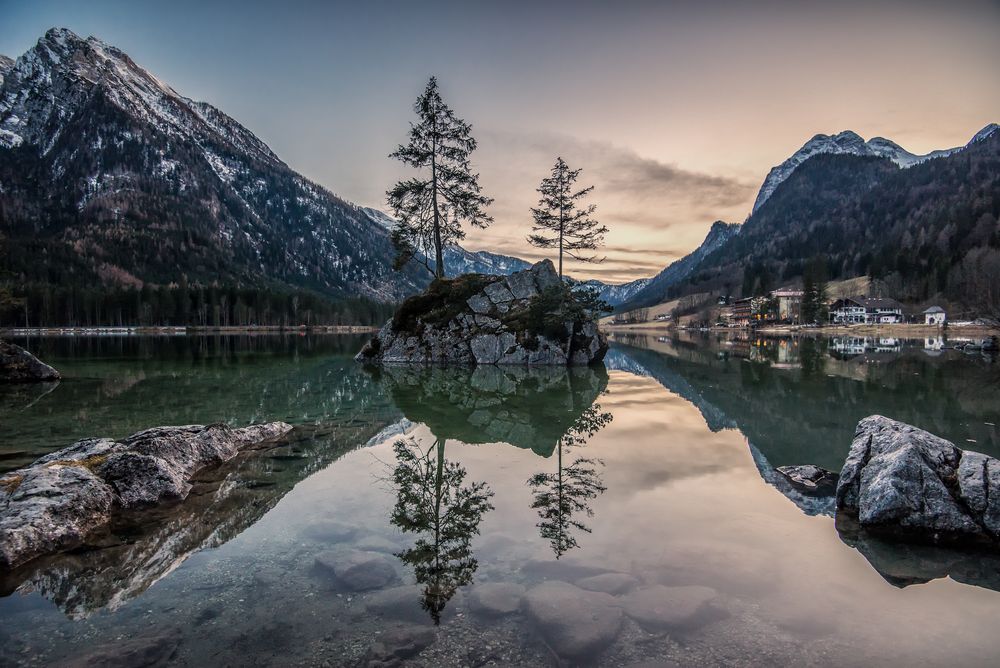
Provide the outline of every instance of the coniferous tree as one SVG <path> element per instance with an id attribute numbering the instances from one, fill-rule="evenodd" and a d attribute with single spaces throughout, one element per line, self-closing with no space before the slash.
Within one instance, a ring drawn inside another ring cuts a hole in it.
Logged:
<path id="1" fill-rule="evenodd" d="M 398 222 L 391 235 L 397 251 L 396 267 L 400 268 L 412 259 L 417 259 L 439 279 L 445 276 L 443 249 L 464 238 L 463 221 L 483 229 L 494 221 L 483 209 L 494 200 L 482 194 L 477 175 L 471 171 L 470 155 L 478 146 L 471 134 L 471 125 L 456 116 L 441 98 L 436 78 L 431 77 L 423 93 L 417 98 L 414 108 L 419 120 L 411 126 L 408 144 L 400 146 L 389 156 L 423 172 L 422 176 L 400 181 L 387 192 L 387 202 Z M 433 254 L 434 268 L 428 262 Z"/>
<path id="2" fill-rule="evenodd" d="M 580 173 L 581 169 L 571 170 L 560 156 L 551 171 L 550 176 L 543 179 L 537 191 L 540 195 L 538 208 L 531 208 L 533 219 L 532 233 L 527 239 L 532 246 L 547 249 L 558 249 L 558 271 L 561 279 L 563 272 L 563 254 L 584 262 L 602 262 L 594 256 L 581 255 L 579 251 L 594 250 L 602 244 L 608 229 L 590 216 L 597 210 L 593 204 L 578 209 L 578 202 L 593 191 L 593 186 L 574 191 L 574 185 Z"/>

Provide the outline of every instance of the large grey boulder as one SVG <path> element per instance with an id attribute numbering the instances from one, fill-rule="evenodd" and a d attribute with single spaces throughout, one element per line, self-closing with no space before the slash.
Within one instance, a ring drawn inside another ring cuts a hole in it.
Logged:
<path id="1" fill-rule="evenodd" d="M 445 281 L 436 281 L 424 294 L 409 298 L 356 357 L 358 361 L 381 364 L 548 366 L 585 366 L 602 360 L 608 349 L 607 340 L 594 321 L 576 316 L 577 321 L 547 323 L 544 329 L 538 326 L 540 302 L 535 301 L 545 292 L 559 286 L 560 280 L 551 261 L 544 260 L 523 271 L 505 277 L 470 274 Z M 558 311 L 550 310 L 542 314 L 550 320 L 559 318 Z"/>
<path id="2" fill-rule="evenodd" d="M 33 355 L 19 346 L 5 341 L 0 341 L 0 383 L 18 383 L 56 381 L 61 377 L 58 371 L 39 360 Z"/>
<path id="3" fill-rule="evenodd" d="M 167 500 L 183 500 L 190 490 L 190 478 L 203 468 L 232 459 L 240 450 L 276 439 L 292 429 L 286 423 L 275 422 L 238 429 L 224 425 L 163 427 L 140 432 L 120 441 L 109 439 L 86 439 L 37 460 L 29 466 L 4 475 L 0 480 L 0 569 L 13 568 L 41 555 L 73 548 L 81 544 L 91 532 L 107 524 L 117 510 L 142 508 Z"/>
<path id="4" fill-rule="evenodd" d="M 564 658 L 593 660 L 595 654 L 603 650 L 616 639 L 621 629 L 623 615 L 620 605 L 613 596 L 605 593 L 588 591 L 565 582 L 549 581 L 541 584 L 528 591 L 523 600 L 524 610 L 548 646 L 559 656 Z"/>
<path id="5" fill-rule="evenodd" d="M 964 451 L 950 442 L 910 425 L 877 415 L 868 417 L 859 422 L 851 449 L 840 475 L 836 496 L 838 511 L 856 515 L 860 528 L 931 543 L 995 543 L 1000 537 L 1000 494 L 990 495 L 991 485 L 1000 485 L 1000 461 L 980 453 Z"/>

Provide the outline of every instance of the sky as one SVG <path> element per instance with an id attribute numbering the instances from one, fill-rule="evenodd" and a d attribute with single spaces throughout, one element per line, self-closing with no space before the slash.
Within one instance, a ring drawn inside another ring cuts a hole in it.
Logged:
<path id="1" fill-rule="evenodd" d="M 406 137 L 414 100 L 431 74 L 438 77 L 445 100 L 472 128 L 480 146 L 472 158 L 496 222 L 489 230 L 470 230 L 465 246 L 537 259 L 546 253 L 526 245 L 537 186 L 559 155 L 581 172 L 580 185 L 593 185 L 598 219 L 610 228 L 601 264 L 568 263 L 569 274 L 615 282 L 651 275 L 698 246 L 713 221 L 743 222 L 768 171 L 814 135 L 851 129 L 866 138 L 883 135 L 915 153 L 961 145 L 986 124 L 1000 120 L 1000 1 L 763 1 L 473 2 L 192 2 L 0 1 L 0 53 L 17 58 L 50 27 L 60 26 L 113 43 L 183 95 L 212 103 L 248 127 L 293 168 L 350 201 L 385 209 L 385 190 L 409 172 L 387 157 Z"/>

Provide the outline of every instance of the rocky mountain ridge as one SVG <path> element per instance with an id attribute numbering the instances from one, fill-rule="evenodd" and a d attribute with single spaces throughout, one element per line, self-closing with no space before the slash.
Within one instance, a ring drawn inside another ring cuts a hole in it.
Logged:
<path id="1" fill-rule="evenodd" d="M 387 232 L 357 207 L 296 173 L 245 127 L 211 105 L 186 98 L 133 61 L 126 53 L 93 37 L 82 38 L 65 29 L 52 29 L 5 71 L 0 89 L 0 204 L 10 248 L 8 270 L 26 282 L 53 279 L 109 285 L 176 282 L 182 273 L 193 281 L 295 286 L 334 296 L 357 293 L 381 300 L 395 300 L 428 283 L 416 270 L 392 271 L 393 250 Z"/>
<path id="2" fill-rule="evenodd" d="M 782 163 L 772 168 L 765 179 L 755 201 L 752 212 L 756 212 L 771 196 L 777 187 L 789 177 L 796 168 L 814 155 L 829 154 L 867 156 L 875 156 L 889 159 L 900 168 L 908 168 L 931 159 L 949 156 L 987 137 L 997 129 L 997 123 L 990 123 L 981 130 L 964 146 L 932 151 L 922 155 L 913 154 L 892 141 L 882 137 L 875 137 L 866 141 L 855 132 L 848 130 L 833 135 L 817 134 L 809 140 L 797 151 Z"/>

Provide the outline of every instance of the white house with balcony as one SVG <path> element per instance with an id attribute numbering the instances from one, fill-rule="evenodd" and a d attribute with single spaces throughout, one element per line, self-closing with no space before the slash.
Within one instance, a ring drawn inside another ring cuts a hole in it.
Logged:
<path id="1" fill-rule="evenodd" d="M 839 299 L 834 302 L 830 309 L 830 321 L 835 324 L 886 324 L 903 322 L 902 305 L 894 299 L 866 297 L 859 296 Z"/>

